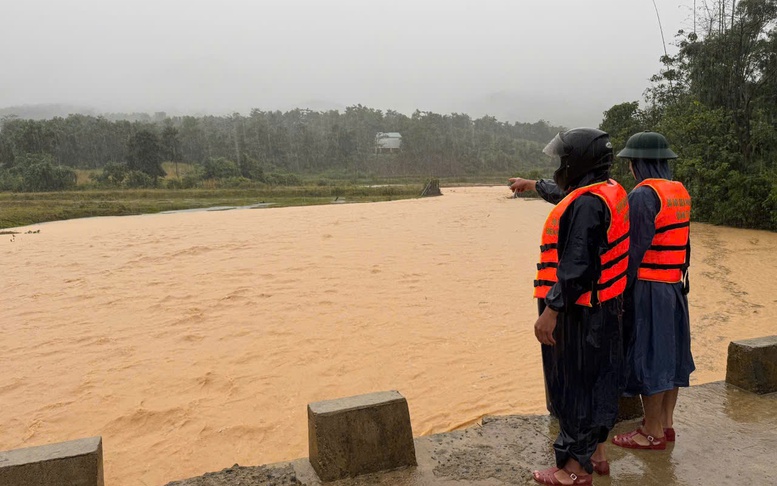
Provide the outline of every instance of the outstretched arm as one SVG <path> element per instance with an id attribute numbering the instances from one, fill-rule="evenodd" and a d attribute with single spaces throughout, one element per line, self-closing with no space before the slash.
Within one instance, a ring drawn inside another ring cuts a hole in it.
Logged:
<path id="1" fill-rule="evenodd" d="M 543 199 L 553 204 L 558 204 L 567 195 L 563 192 L 553 180 L 547 179 L 537 181 L 536 186 L 536 190 Z"/>
<path id="2" fill-rule="evenodd" d="M 565 195 L 552 180 L 534 180 L 519 178 L 510 178 L 509 181 L 511 183 L 510 188 L 514 193 L 521 193 L 527 191 L 535 191 L 545 200 L 553 204 L 556 204 L 562 200 Z"/>

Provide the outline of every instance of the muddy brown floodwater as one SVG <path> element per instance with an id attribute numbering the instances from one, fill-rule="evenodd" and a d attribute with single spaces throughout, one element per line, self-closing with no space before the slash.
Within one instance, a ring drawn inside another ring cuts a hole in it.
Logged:
<path id="1" fill-rule="evenodd" d="M 0 449 L 23 447 L 102 434 L 107 485 L 157 485 L 238 464 L 253 465 L 306 456 L 306 404 L 313 401 L 396 388 L 408 398 L 415 436 L 469 426 L 487 414 L 541 413 L 545 410 L 539 351 L 532 330 L 536 309 L 531 293 L 540 229 L 551 207 L 540 200 L 509 199 L 505 186 L 446 189 L 443 197 L 382 203 L 84 219 L 38 225 L 39 233 L 0 237 L 2 276 L 0 283 Z M 697 372 L 692 375 L 693 384 L 724 379 L 727 342 L 775 333 L 777 290 L 777 234 L 693 224 L 691 315 Z"/>

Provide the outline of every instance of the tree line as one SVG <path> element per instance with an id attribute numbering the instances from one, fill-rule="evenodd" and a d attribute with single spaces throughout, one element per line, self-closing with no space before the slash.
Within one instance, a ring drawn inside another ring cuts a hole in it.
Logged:
<path id="1" fill-rule="evenodd" d="M 636 101 L 615 105 L 606 112 L 600 128 L 611 133 L 616 149 L 620 149 L 631 134 L 644 130 L 653 130 L 664 134 L 680 157 L 673 167 L 675 178 L 684 182 L 692 196 L 694 219 L 739 227 L 777 229 L 777 0 L 704 1 L 695 15 L 697 32 L 680 31 L 676 36 L 677 54 L 661 57 L 663 68 L 652 79 L 652 85 L 647 89 L 643 107 Z M 627 166 L 619 164 L 615 175 L 621 182 L 630 180 Z"/>
<path id="2" fill-rule="evenodd" d="M 529 170 L 550 162 L 541 152 L 543 145 L 561 129 L 544 121 L 533 123 L 508 123 L 489 116 L 474 119 L 465 114 L 442 114 L 418 111 L 409 116 L 392 110 L 384 111 L 358 105 L 346 108 L 343 112 L 335 110 L 322 112 L 300 109 L 285 112 L 252 110 L 249 115 L 168 117 L 157 114 L 144 120 L 110 120 L 100 116 L 78 115 L 42 120 L 5 117 L 0 128 L 0 189 L 10 189 L 2 185 L 2 173 L 20 176 L 29 165 L 85 169 L 104 169 L 95 182 L 111 185 L 153 185 L 165 174 L 161 166 L 162 161 L 191 163 L 197 166 L 196 179 L 229 178 L 274 183 L 300 179 L 288 175 L 322 175 L 334 178 L 424 176 L 446 177 L 509 174 Z M 375 137 L 378 132 L 399 132 L 402 136 L 402 151 L 393 155 L 375 154 Z M 34 190 L 29 186 L 18 190 Z"/>

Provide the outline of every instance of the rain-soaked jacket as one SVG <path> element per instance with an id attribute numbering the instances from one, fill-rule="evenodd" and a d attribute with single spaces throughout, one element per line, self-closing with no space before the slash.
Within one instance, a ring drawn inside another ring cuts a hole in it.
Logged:
<path id="1" fill-rule="evenodd" d="M 544 299 L 538 299 L 540 313 L 546 305 L 559 312 L 554 332 L 555 346 L 542 345 L 543 365 L 551 413 L 559 419 L 560 433 L 554 444 L 557 466 L 562 468 L 569 458 L 575 458 L 587 471 L 592 472 L 591 457 L 598 444 L 605 441 L 616 420 L 622 359 L 621 321 L 622 299 L 615 298 L 591 307 L 574 304 L 597 279 L 600 272 L 600 255 L 608 250 L 607 231 L 610 221 L 609 212 L 604 202 L 594 195 L 586 194 L 578 198 L 569 206 L 560 219 L 558 244 L 559 260 L 557 280 Z M 580 187 L 608 179 L 608 171 L 602 170 L 584 176 L 575 187 Z M 547 192 L 562 200 L 564 194 L 556 189 Z"/>
<path id="2" fill-rule="evenodd" d="M 557 270 L 559 263 L 559 255 L 558 247 L 560 232 L 560 218 L 579 197 L 594 195 L 602 200 L 608 209 L 610 223 L 606 229 L 608 247 L 605 252 L 597 255 L 598 259 L 596 263 L 600 271 L 596 280 L 592 284 L 589 291 L 585 292 L 575 303 L 579 305 L 591 306 L 622 295 L 626 285 L 626 276 L 628 264 L 629 233 L 627 196 L 625 190 L 616 182 L 610 180 L 587 185 L 573 190 L 559 203 L 553 209 L 547 219 L 542 232 L 539 263 L 537 265 L 537 276 L 534 282 L 534 298 L 545 298 L 550 290 L 557 281 Z"/>
<path id="3" fill-rule="evenodd" d="M 691 345 L 686 282 L 668 283 L 638 279 L 639 267 L 654 240 L 656 232 L 656 217 L 661 209 L 661 202 L 655 190 L 647 186 L 634 188 L 629 195 L 631 234 L 630 256 L 625 306 L 626 377 L 625 393 L 629 395 L 641 394 L 650 395 L 689 385 L 689 376 L 695 368 L 691 352 Z M 633 160 L 632 167 L 638 183 L 646 179 L 671 179 L 671 172 L 667 161 L 652 161 Z M 690 242 L 687 250 L 690 254 Z"/>
<path id="4" fill-rule="evenodd" d="M 538 180 L 536 186 L 536 190 L 543 199 L 553 204 L 557 204 L 565 197 L 565 193 L 557 186 L 553 180 Z"/>
<path id="5" fill-rule="evenodd" d="M 635 190 L 645 186 L 650 187 L 659 198 L 661 203 L 659 212 L 654 219 L 655 235 L 650 246 L 643 256 L 637 276 L 638 280 L 645 280 L 668 283 L 680 283 L 689 265 L 690 249 L 689 233 L 691 202 L 690 196 L 682 183 L 665 179 L 648 178 L 642 181 Z"/>

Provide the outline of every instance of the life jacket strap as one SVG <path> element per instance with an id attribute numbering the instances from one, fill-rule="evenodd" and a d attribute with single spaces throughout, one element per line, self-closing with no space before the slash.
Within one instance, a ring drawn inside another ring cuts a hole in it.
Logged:
<path id="1" fill-rule="evenodd" d="M 558 263 L 556 262 L 542 262 L 537 264 L 537 270 L 542 270 L 546 268 L 558 268 Z"/>
<path id="2" fill-rule="evenodd" d="M 641 263 L 640 268 L 660 270 L 668 270 L 677 269 L 682 270 L 687 267 L 685 263 L 677 264 L 667 264 L 645 263 Z"/>
<path id="3" fill-rule="evenodd" d="M 625 277 L 627 273 L 627 269 L 609 280 L 595 285 L 596 290 L 602 290 L 607 288 L 613 285 L 619 281 L 620 279 Z"/>
<path id="4" fill-rule="evenodd" d="M 625 232 L 622 236 L 618 238 L 608 245 L 608 249 L 611 249 L 615 247 L 624 241 L 629 238 L 629 232 Z"/>
<path id="5" fill-rule="evenodd" d="M 628 257 L 628 251 L 626 251 L 619 256 L 609 261 L 601 266 L 601 270 L 603 271 L 615 265 L 619 262 Z"/>
<path id="6" fill-rule="evenodd" d="M 652 245 L 647 249 L 655 251 L 679 251 L 686 250 L 687 245 Z"/>
<path id="7" fill-rule="evenodd" d="M 691 226 L 690 225 L 690 221 L 684 221 L 686 222 L 677 223 L 668 225 L 661 227 L 656 228 L 655 233 L 657 234 L 676 229 L 678 229 Z"/>

